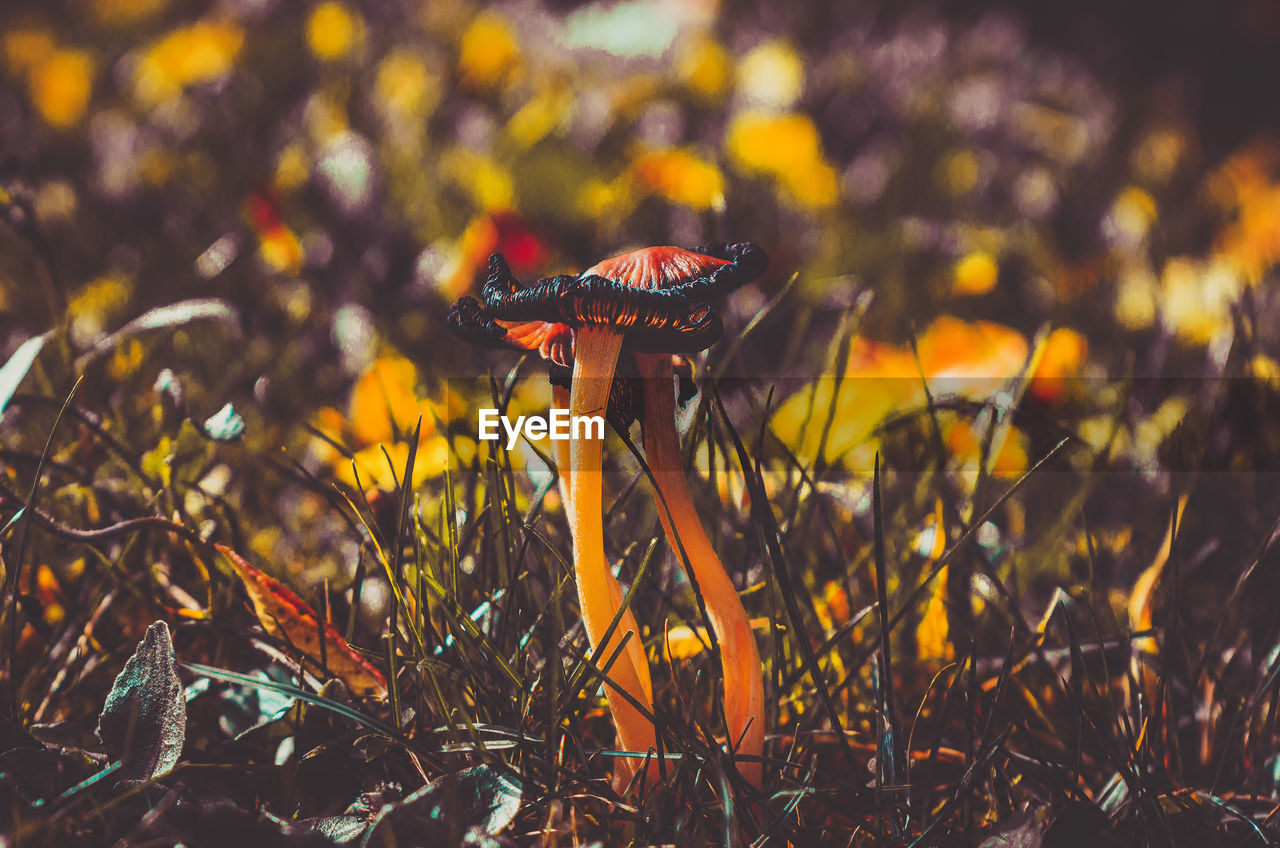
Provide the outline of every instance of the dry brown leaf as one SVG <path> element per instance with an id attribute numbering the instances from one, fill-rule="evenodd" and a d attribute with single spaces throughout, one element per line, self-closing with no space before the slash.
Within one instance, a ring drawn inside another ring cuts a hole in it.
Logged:
<path id="1" fill-rule="evenodd" d="M 312 608 L 296 594 L 279 582 L 254 567 L 225 545 L 216 545 L 217 550 L 227 558 L 247 589 L 259 621 L 269 634 L 286 639 L 318 664 L 321 658 L 320 626 L 318 617 Z M 322 624 L 325 637 L 325 661 L 329 670 L 357 695 L 385 698 L 388 693 L 385 677 L 372 665 L 359 655 L 331 625 L 326 622 Z"/>

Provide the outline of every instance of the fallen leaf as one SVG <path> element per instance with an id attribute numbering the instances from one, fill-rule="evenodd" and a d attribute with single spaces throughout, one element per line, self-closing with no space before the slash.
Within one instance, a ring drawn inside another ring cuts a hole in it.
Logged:
<path id="1" fill-rule="evenodd" d="M 360 816 L 348 814 L 341 814 L 332 816 L 304 819 L 300 823 L 308 825 L 337 844 L 345 844 L 354 842 L 365 834 L 369 826 L 368 820 Z"/>
<path id="2" fill-rule="evenodd" d="M 119 773 L 120 780 L 146 781 L 170 771 L 178 761 L 185 737 L 186 713 L 183 686 L 177 675 L 175 657 L 169 631 L 165 622 L 157 621 L 150 626 L 135 652 L 116 679 L 101 712 L 97 732 L 109 756 L 122 763 Z"/>
<path id="3" fill-rule="evenodd" d="M 262 626 L 269 634 L 284 638 L 318 664 L 321 658 L 320 623 L 314 610 L 297 595 L 278 581 L 258 570 L 225 545 L 216 545 L 217 550 L 226 557 L 246 588 Z M 325 644 L 324 658 L 329 670 L 358 695 L 385 698 L 388 693 L 385 677 L 354 650 L 332 626 L 325 621 L 323 628 Z"/>
<path id="4" fill-rule="evenodd" d="M 388 804 L 380 810 L 362 844 L 362 848 L 488 844 L 486 837 L 496 835 L 514 820 L 521 806 L 522 786 L 515 779 L 486 765 L 480 765 L 438 778 L 397 804 Z"/>
<path id="5" fill-rule="evenodd" d="M 1046 804 L 1014 815 L 1000 825 L 997 832 L 983 841 L 978 848 L 1040 848 L 1044 843 L 1044 835 L 1052 823 L 1051 810 Z"/>

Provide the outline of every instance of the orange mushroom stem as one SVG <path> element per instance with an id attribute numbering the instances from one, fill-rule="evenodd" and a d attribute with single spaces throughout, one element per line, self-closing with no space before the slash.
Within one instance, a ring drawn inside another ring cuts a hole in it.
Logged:
<path id="1" fill-rule="evenodd" d="M 600 439 L 576 438 L 569 440 L 569 500 L 566 511 L 573 541 L 575 565 L 580 609 L 596 663 L 603 668 L 626 638 L 625 648 L 609 669 L 606 695 L 617 728 L 619 749 L 646 754 L 655 744 L 654 725 L 620 692 L 624 692 L 652 711 L 652 685 L 648 663 L 636 621 L 630 609 L 625 610 L 608 642 L 602 641 L 624 598 L 619 584 L 611 572 L 604 550 L 602 513 L 603 443 Z M 578 331 L 570 403 L 571 417 L 606 414 L 615 367 L 624 335 L 612 327 L 588 325 Z M 618 783 L 628 782 L 640 765 L 635 758 L 621 758 L 615 777 Z"/>
<path id="2" fill-rule="evenodd" d="M 555 440 L 552 444 L 561 497 L 565 514 L 570 515 L 570 496 L 571 474 L 569 467 L 569 443 L 565 440 Z M 568 388 L 558 385 L 552 385 L 554 409 L 569 409 L 570 393 Z"/>
<path id="3" fill-rule="evenodd" d="M 643 445 L 660 499 L 658 514 L 671 548 L 691 572 L 704 601 L 707 617 L 718 642 L 723 674 L 724 711 L 730 751 L 757 759 L 763 754 L 764 726 L 764 699 L 762 666 L 751 624 L 732 581 L 711 544 L 692 501 L 680 455 L 678 436 L 675 429 L 674 376 L 670 356 L 638 353 L 637 360 L 643 387 Z M 740 762 L 739 771 L 756 787 L 761 786 L 762 766 L 758 759 Z"/>

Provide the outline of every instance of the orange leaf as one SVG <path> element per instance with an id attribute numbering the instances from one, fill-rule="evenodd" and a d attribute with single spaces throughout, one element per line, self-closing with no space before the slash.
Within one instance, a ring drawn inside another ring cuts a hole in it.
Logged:
<path id="1" fill-rule="evenodd" d="M 227 558 L 247 589 L 257 615 L 263 627 L 269 634 L 285 638 L 318 664 L 321 656 L 320 627 L 317 615 L 305 601 L 281 583 L 250 565 L 240 556 L 224 545 L 216 545 L 217 550 Z M 384 676 L 354 650 L 327 621 L 323 626 L 325 645 L 325 660 L 330 671 L 358 695 L 385 698 L 388 692 Z"/>

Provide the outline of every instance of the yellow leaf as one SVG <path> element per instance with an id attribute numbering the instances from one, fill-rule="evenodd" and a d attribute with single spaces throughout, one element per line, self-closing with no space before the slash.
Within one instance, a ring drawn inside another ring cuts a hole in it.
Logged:
<path id="1" fill-rule="evenodd" d="M 344 458 L 335 458 L 335 473 L 340 480 L 350 486 L 356 487 L 355 474 L 358 470 L 361 486 L 366 490 L 394 491 L 406 467 L 409 456 L 409 445 L 402 441 L 372 445 L 355 452 L 353 457 L 357 471 L 352 470 L 351 461 Z M 416 452 L 411 488 L 418 488 L 429 478 L 441 474 L 447 466 L 449 453 L 448 440 L 442 436 L 435 436 L 420 443 Z"/>
<path id="2" fill-rule="evenodd" d="M 923 406 L 926 400 L 920 376 L 921 369 L 934 395 L 952 395 L 984 400 L 1023 370 L 1029 350 L 1026 338 L 1013 329 L 989 322 L 966 322 L 951 316 L 939 316 L 918 340 L 919 365 L 910 347 L 890 345 L 857 338 L 852 341 L 842 384 L 831 378 L 819 379 L 785 401 L 771 421 L 775 434 L 792 447 L 800 458 L 813 461 L 826 434 L 825 458 L 843 458 L 851 468 L 863 460 L 861 448 L 870 444 L 871 436 L 890 413 L 903 412 Z M 1018 442 L 996 464 L 1009 470 L 1026 461 L 1017 454 L 1026 447 Z M 824 426 L 829 417 L 833 425 L 828 429 Z"/>
<path id="3" fill-rule="evenodd" d="M 434 433 L 434 421 L 429 403 L 418 399 L 416 392 L 418 373 L 413 363 L 406 359 L 392 356 L 379 358 L 364 371 L 352 392 L 348 416 L 354 437 L 360 444 L 367 445 L 391 441 L 397 432 L 405 437 L 412 432 L 420 415 L 422 416 L 422 439 Z"/>
<path id="4" fill-rule="evenodd" d="M 966 322 L 952 316 L 941 316 L 933 322 L 919 341 L 918 348 L 925 375 L 931 380 L 943 381 L 943 390 L 977 399 L 987 397 L 1005 382 L 1019 373 L 1026 363 L 1029 347 L 1026 337 L 1015 330 L 989 321 Z"/>
<path id="5" fill-rule="evenodd" d="M 954 648 L 949 639 L 949 630 L 947 613 L 946 589 L 949 566 L 944 566 L 933 580 L 931 592 L 916 634 L 919 658 L 924 661 L 940 661 L 947 662 L 954 659 Z"/>
<path id="6" fill-rule="evenodd" d="M 830 633 L 843 626 L 850 620 L 850 602 L 846 589 L 840 581 L 830 580 L 825 583 L 815 605 L 815 612 L 825 632 Z"/>

